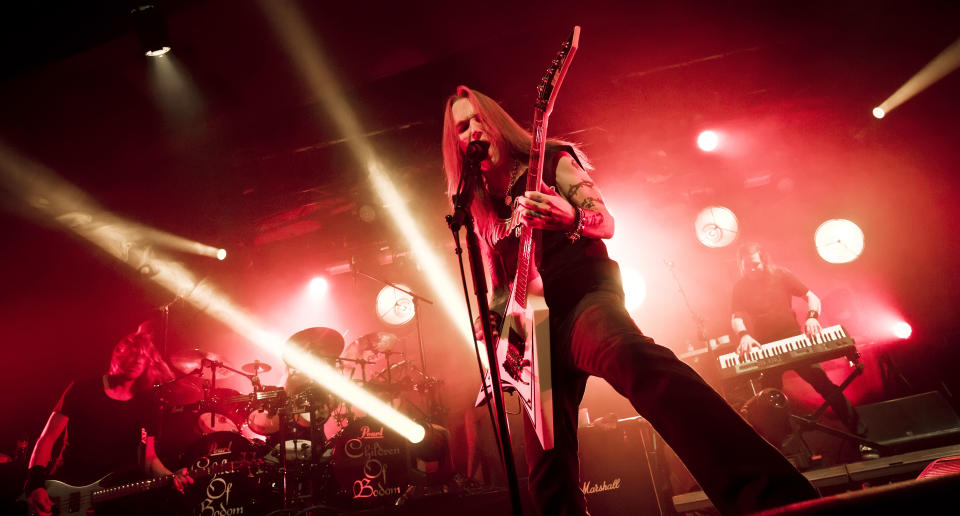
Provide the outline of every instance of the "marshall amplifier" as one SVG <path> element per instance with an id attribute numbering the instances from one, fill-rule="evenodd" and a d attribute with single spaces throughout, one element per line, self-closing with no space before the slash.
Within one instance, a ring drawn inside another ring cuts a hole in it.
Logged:
<path id="1" fill-rule="evenodd" d="M 585 494 L 591 516 L 612 516 L 642 514 L 647 515 L 665 514 L 660 505 L 665 495 L 669 501 L 669 493 L 658 491 L 656 478 L 660 478 L 660 459 L 655 447 L 660 439 L 647 422 L 639 417 L 617 423 L 615 427 L 603 426 L 588 426 L 579 428 L 579 450 L 581 473 L 581 488 Z"/>

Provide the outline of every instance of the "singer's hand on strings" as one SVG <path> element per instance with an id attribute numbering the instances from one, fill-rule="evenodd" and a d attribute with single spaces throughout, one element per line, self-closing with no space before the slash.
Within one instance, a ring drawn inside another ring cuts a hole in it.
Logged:
<path id="1" fill-rule="evenodd" d="M 572 229 L 576 215 L 575 209 L 567 199 L 551 188 L 541 188 L 541 191 L 527 191 L 518 201 L 521 208 L 520 215 L 521 223 L 533 228 L 562 231 L 568 231 Z"/>

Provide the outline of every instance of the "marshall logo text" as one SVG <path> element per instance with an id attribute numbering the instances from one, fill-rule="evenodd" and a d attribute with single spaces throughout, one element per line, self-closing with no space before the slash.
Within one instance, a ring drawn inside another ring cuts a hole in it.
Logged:
<path id="1" fill-rule="evenodd" d="M 618 477 L 609 483 L 605 481 L 603 481 L 599 484 L 588 481 L 584 481 L 581 489 L 584 494 L 592 494 L 606 491 L 610 491 L 620 489 L 621 485 L 621 478 Z"/>

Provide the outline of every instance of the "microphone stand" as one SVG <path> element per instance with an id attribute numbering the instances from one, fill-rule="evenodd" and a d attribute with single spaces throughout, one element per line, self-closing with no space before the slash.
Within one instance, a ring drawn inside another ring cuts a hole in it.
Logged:
<path id="1" fill-rule="evenodd" d="M 490 324 L 490 310 L 487 297 L 486 276 L 479 240 L 474 229 L 474 220 L 469 209 L 473 200 L 476 184 L 480 177 L 480 164 L 487 156 L 489 143 L 474 141 L 469 144 L 464 161 L 458 193 L 454 197 L 454 213 L 446 216 L 446 220 L 458 244 L 455 253 L 462 256 L 458 235 L 461 227 L 466 228 L 468 255 L 480 319 L 482 325 L 492 385 L 491 391 L 494 410 L 496 414 L 495 423 L 502 462 L 504 466 L 514 515 L 521 516 L 522 512 L 518 481 L 504 405 L 499 368 L 497 366 L 496 344 Z M 472 329 L 474 321 L 470 321 Z M 485 382 L 482 373 L 481 380 Z"/>
<path id="2" fill-rule="evenodd" d="M 668 267 L 680 293 L 687 309 L 696 326 L 698 334 L 698 339 L 702 342 L 706 342 L 706 332 L 704 324 L 704 320 L 692 307 L 681 283 L 676 273 L 674 263 L 669 260 L 664 260 L 664 264 Z"/>

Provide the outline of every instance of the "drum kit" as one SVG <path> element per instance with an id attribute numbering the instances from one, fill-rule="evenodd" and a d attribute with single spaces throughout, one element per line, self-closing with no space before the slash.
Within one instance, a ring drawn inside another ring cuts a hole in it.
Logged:
<path id="1" fill-rule="evenodd" d="M 234 369 L 213 353 L 194 350 L 171 354 L 168 361 L 185 376 L 160 388 L 164 416 L 158 439 L 158 452 L 167 465 L 200 469 L 212 463 L 258 458 L 263 467 L 259 474 L 239 473 L 217 476 L 192 485 L 188 497 L 194 513 L 255 514 L 282 508 L 321 504 L 335 506 L 393 502 L 407 487 L 406 465 L 409 460 L 405 440 L 320 386 L 289 363 L 284 386 L 262 385 L 259 376 L 272 370 L 272 365 L 256 360 Z M 292 336 L 289 341 L 328 363 L 372 393 L 395 406 L 413 410 L 415 418 L 433 412 L 432 407 L 422 411 L 417 402 L 433 405 L 436 401 L 432 396 L 439 381 L 424 375 L 397 351 L 398 337 L 382 331 L 365 335 L 345 346 L 340 334 L 328 328 L 308 328 Z M 252 391 L 246 394 L 217 386 L 217 380 L 239 376 L 248 379 Z"/>

